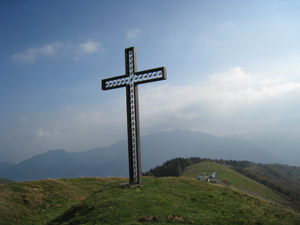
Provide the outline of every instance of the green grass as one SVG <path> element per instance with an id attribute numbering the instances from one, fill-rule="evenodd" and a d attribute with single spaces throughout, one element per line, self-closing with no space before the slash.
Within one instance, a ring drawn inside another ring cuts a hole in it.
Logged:
<path id="1" fill-rule="evenodd" d="M 229 184 L 229 185 L 242 190 L 256 194 L 266 199 L 278 202 L 282 204 L 289 204 L 286 200 L 278 194 L 273 191 L 269 188 L 247 177 L 232 170 L 228 166 L 213 162 L 202 162 L 188 167 L 183 171 L 182 176 L 191 177 L 196 177 L 200 172 L 204 172 L 208 175 L 213 172 L 217 172 L 217 178 L 222 180 Z"/>
<path id="2" fill-rule="evenodd" d="M 112 182 L 113 178 L 109 179 L 99 178 L 77 178 L 75 179 L 60 179 L 56 180 L 52 179 L 27 182 L 23 182 L 9 183 L 4 185 L 0 185 L 0 225 L 30 225 L 28 224 L 37 225 L 44 224 L 48 221 L 54 218 L 69 208 L 74 204 L 80 202 L 100 188 L 105 184 Z"/>
<path id="3" fill-rule="evenodd" d="M 181 177 L 181 178 L 170 177 L 164 178 L 145 177 L 143 186 L 128 187 L 123 185 L 124 180 L 115 181 L 103 186 L 102 188 L 82 202 L 73 206 L 56 219 L 48 223 L 48 225 L 87 224 L 85 225 L 105 224 L 146 224 L 144 222 L 139 222 L 139 219 L 146 216 L 155 216 L 160 218 L 160 222 L 148 222 L 147 224 L 169 224 L 168 219 L 168 215 L 178 215 L 182 217 L 185 224 L 195 224 L 212 225 L 219 224 L 226 225 L 245 224 L 249 225 L 254 224 L 261 224 L 284 225 L 299 224 L 300 220 L 300 215 L 288 210 L 287 210 L 276 204 L 267 202 L 251 196 L 240 191 L 199 181 L 195 179 Z M 173 222 L 171 224 L 182 224 L 179 222 Z"/>
<path id="4" fill-rule="evenodd" d="M 0 186 L 0 224 L 6 225 L 19 224 L 26 225 L 30 224 L 35 225 L 43 224 L 52 225 L 65 224 L 63 225 L 80 224 L 92 225 L 103 224 L 110 224 L 115 225 L 122 224 L 182 224 L 178 222 L 168 222 L 168 215 L 180 215 L 184 220 L 183 224 L 225 225 L 246 224 L 283 225 L 300 224 L 300 215 L 293 211 L 286 209 L 278 204 L 267 202 L 238 190 L 202 182 L 192 178 L 182 177 L 167 177 L 163 178 L 143 177 L 144 185 L 130 186 L 126 185 L 127 178 L 89 178 L 46 180 L 5 184 Z M 140 222 L 139 219 L 146 216 L 155 216 L 160 218 L 160 222 Z"/>

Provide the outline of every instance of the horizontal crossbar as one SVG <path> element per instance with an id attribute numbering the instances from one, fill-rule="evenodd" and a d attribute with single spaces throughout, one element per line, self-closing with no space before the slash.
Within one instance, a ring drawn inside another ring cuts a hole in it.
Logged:
<path id="1" fill-rule="evenodd" d="M 118 88 L 125 87 L 131 83 L 132 81 L 135 85 L 139 84 L 157 81 L 162 80 L 167 80 L 166 69 L 165 67 L 158 67 L 160 68 L 156 68 L 138 72 L 134 73 L 134 75 L 132 79 L 131 79 L 129 75 L 123 75 L 105 79 L 102 80 L 102 90 L 106 90 Z"/>

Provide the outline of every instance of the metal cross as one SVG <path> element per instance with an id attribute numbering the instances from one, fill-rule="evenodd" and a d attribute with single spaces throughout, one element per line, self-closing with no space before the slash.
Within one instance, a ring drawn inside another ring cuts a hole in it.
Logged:
<path id="1" fill-rule="evenodd" d="M 141 184 L 142 182 L 141 161 L 140 146 L 140 135 L 139 118 L 138 95 L 138 84 L 163 80 L 167 80 L 166 72 L 166 68 L 162 67 L 148 70 L 137 72 L 136 59 L 136 47 L 131 47 L 126 49 L 125 50 L 125 68 L 126 73 L 127 74 L 102 80 L 102 90 L 106 90 L 123 87 L 126 87 L 127 113 L 128 144 L 129 164 L 129 175 L 130 183 L 132 184 L 136 183 Z"/>

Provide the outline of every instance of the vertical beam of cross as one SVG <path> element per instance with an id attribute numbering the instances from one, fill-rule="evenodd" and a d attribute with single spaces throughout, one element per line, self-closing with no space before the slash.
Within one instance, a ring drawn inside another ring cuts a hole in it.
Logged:
<path id="1" fill-rule="evenodd" d="M 106 90 L 123 87 L 126 87 L 127 120 L 128 138 L 128 145 L 129 167 L 129 174 L 130 184 L 135 184 L 133 183 L 142 184 L 141 158 L 140 149 L 140 132 L 139 117 L 138 94 L 138 84 L 163 80 L 167 79 L 166 71 L 166 67 L 161 67 L 153 69 L 137 72 L 136 57 L 136 47 L 131 47 L 126 49 L 125 50 L 125 70 L 127 74 L 102 80 L 102 90 Z"/>

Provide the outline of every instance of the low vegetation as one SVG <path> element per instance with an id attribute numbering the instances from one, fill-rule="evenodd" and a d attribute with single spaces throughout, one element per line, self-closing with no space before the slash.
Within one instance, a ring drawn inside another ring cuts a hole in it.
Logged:
<path id="1" fill-rule="evenodd" d="M 144 179 L 144 185 L 131 187 L 124 184 L 124 180 L 116 180 L 106 185 L 85 200 L 73 206 L 58 217 L 48 223 L 48 225 L 69 224 L 88 224 L 92 225 L 97 224 L 143 224 L 146 220 L 148 223 L 171 224 L 220 224 L 224 225 L 245 224 L 276 224 L 285 225 L 298 224 L 300 220 L 300 216 L 293 211 L 287 210 L 276 204 L 267 202 L 249 195 L 240 191 L 199 181 L 195 179 L 182 177 L 180 178 L 171 177 L 161 178 L 148 177 Z"/>
<path id="2" fill-rule="evenodd" d="M 300 181 L 295 174 L 290 170 L 294 168 L 292 167 L 283 165 L 280 167 L 276 164 L 257 164 L 248 168 L 234 168 L 239 172 L 244 175 L 261 183 L 289 197 L 293 200 L 300 201 Z M 289 170 L 286 169 L 289 168 Z"/>
<path id="3" fill-rule="evenodd" d="M 76 179 L 60 179 L 56 180 L 52 179 L 27 182 L 19 182 L 0 185 L 0 225 L 25 225 L 33 224 L 35 225 L 44 224 L 51 219 L 54 218 L 66 210 L 74 204 L 80 202 L 103 186 L 103 185 L 112 181 L 110 179 L 98 178 L 80 178 Z"/>

